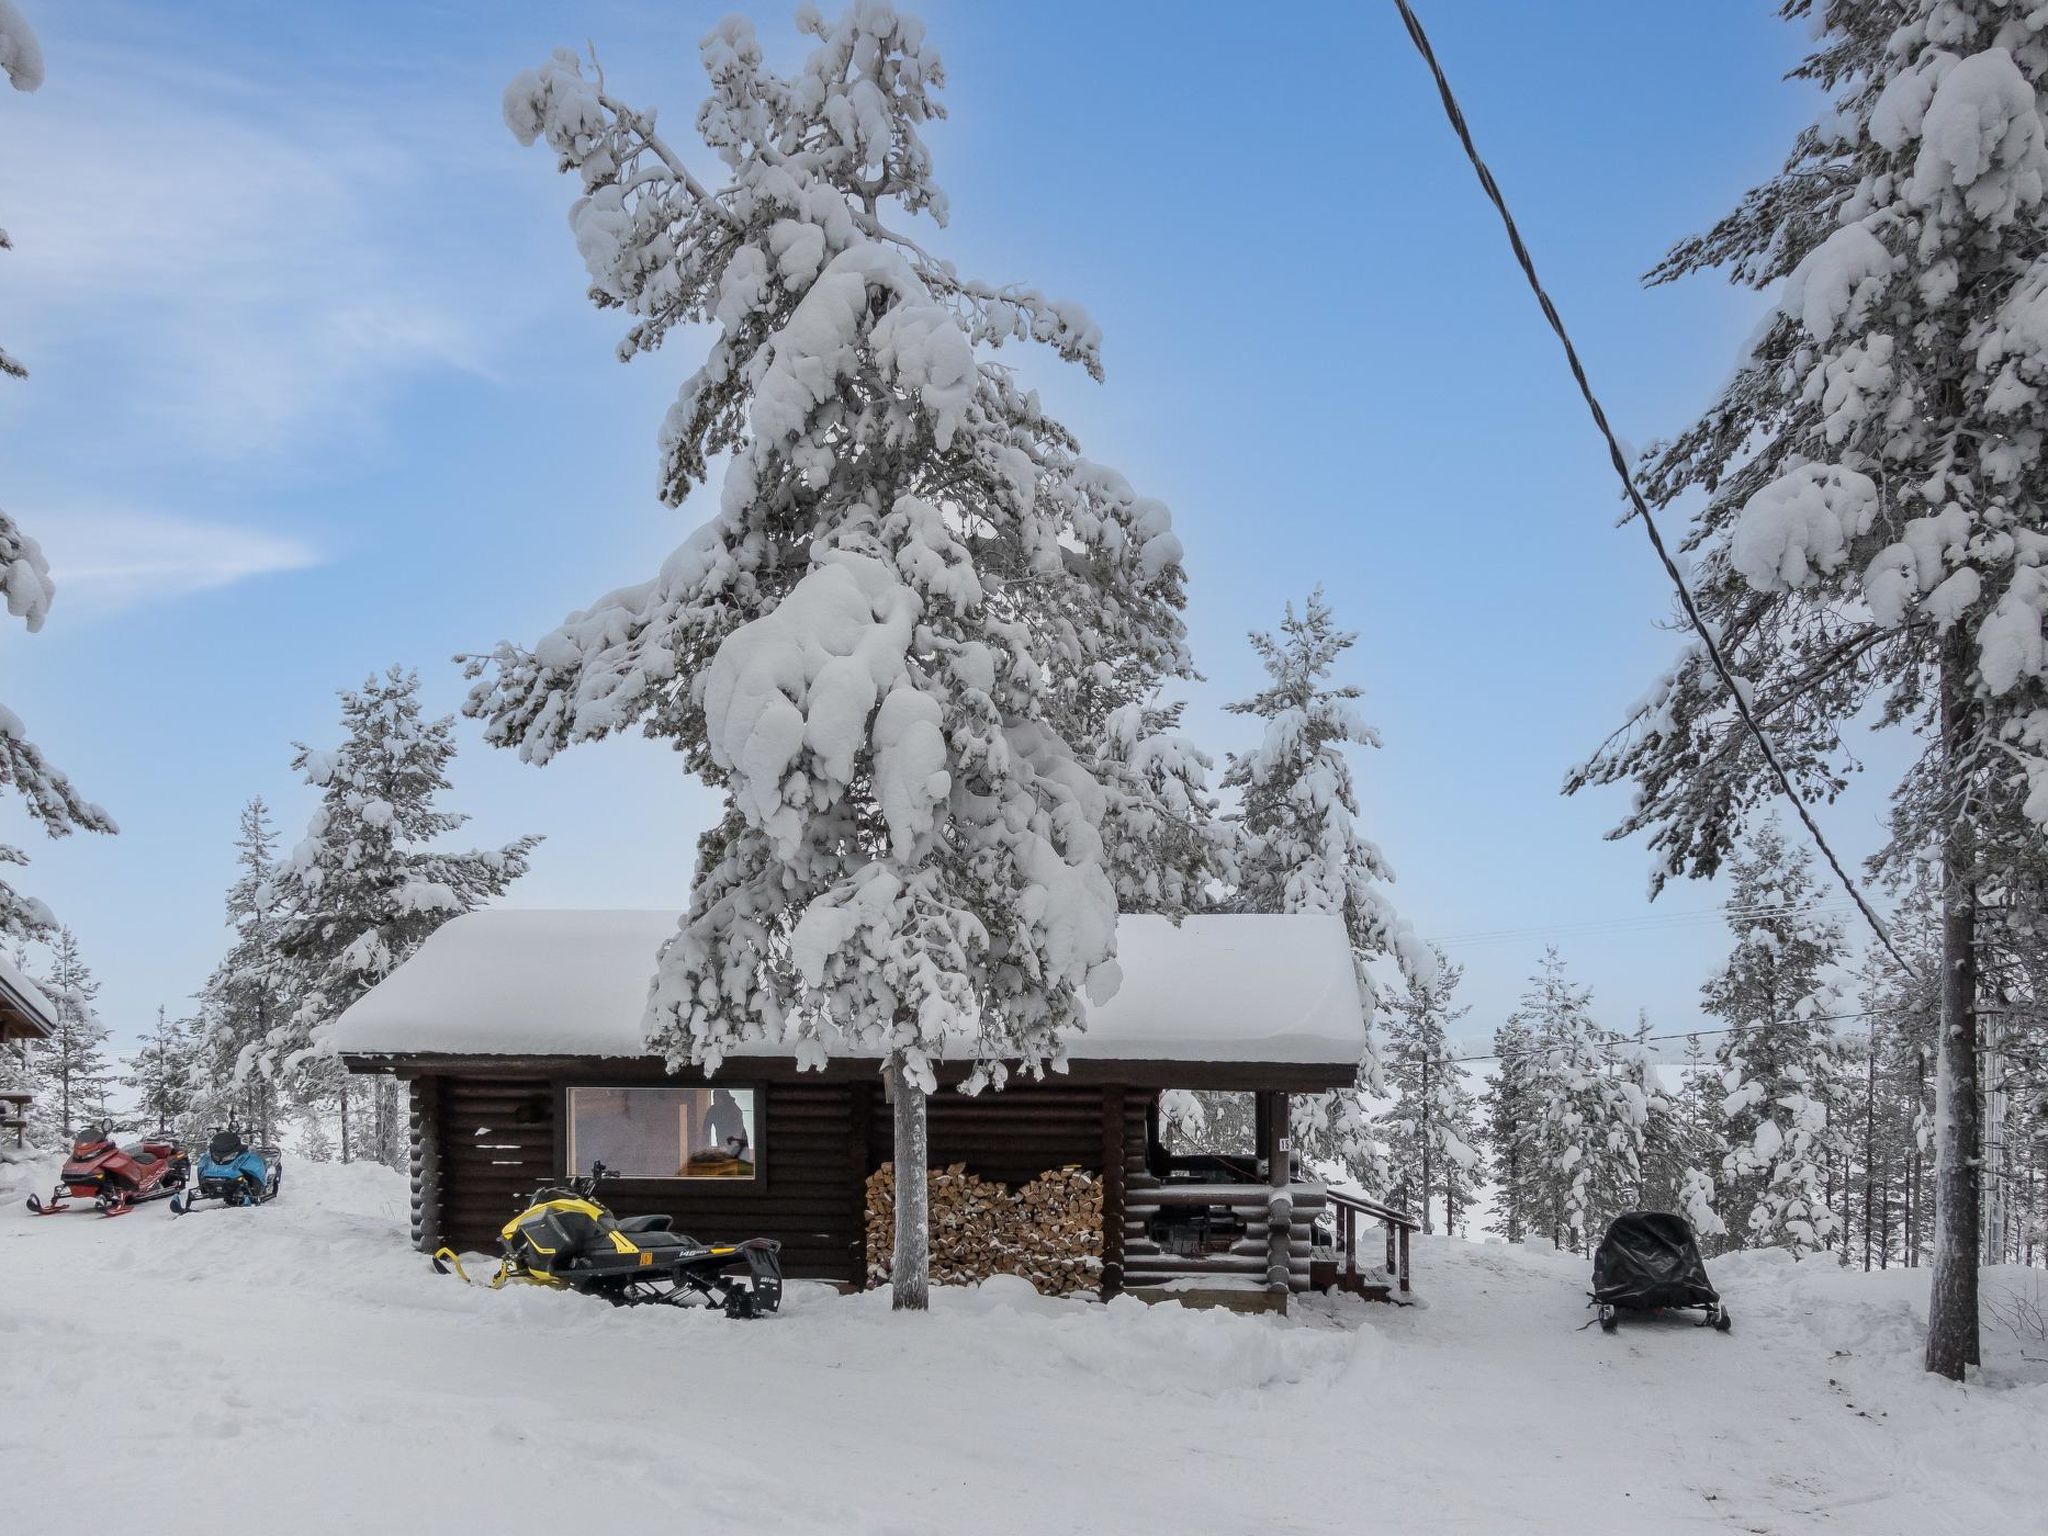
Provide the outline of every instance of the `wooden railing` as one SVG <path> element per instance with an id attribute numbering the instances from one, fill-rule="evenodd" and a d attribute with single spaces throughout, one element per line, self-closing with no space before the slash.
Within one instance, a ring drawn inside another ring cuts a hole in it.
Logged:
<path id="1" fill-rule="evenodd" d="M 1318 1182 L 1295 1179 L 1285 1186 L 1232 1182 L 1163 1182 L 1147 1177 L 1132 1180 L 1124 1195 L 1124 1282 L 1135 1286 L 1221 1275 L 1263 1280 L 1276 1289 L 1301 1291 L 1308 1288 L 1313 1223 L 1324 1202 L 1324 1187 Z M 1244 1226 L 1241 1236 L 1212 1251 L 1189 1253 L 1168 1252 L 1152 1239 L 1152 1219 L 1166 1212 L 1188 1208 L 1226 1211 Z"/>
<path id="2" fill-rule="evenodd" d="M 1410 1235 L 1421 1226 L 1415 1217 L 1368 1198 L 1333 1189 L 1325 1191 L 1336 1220 L 1336 1250 L 1339 1256 L 1340 1284 L 1346 1289 L 1358 1289 L 1357 1240 L 1361 1216 L 1383 1224 L 1386 1234 L 1386 1273 L 1398 1293 L 1410 1294 Z"/>

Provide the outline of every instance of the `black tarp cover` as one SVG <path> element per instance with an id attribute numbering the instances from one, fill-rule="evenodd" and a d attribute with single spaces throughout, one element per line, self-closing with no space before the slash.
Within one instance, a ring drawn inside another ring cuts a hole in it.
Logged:
<path id="1" fill-rule="evenodd" d="M 1718 1303 L 1718 1296 L 1709 1281 L 1691 1229 L 1682 1217 L 1665 1212 L 1633 1212 L 1615 1218 L 1594 1255 L 1593 1292 L 1597 1301 L 1627 1308 L 1688 1307 Z"/>

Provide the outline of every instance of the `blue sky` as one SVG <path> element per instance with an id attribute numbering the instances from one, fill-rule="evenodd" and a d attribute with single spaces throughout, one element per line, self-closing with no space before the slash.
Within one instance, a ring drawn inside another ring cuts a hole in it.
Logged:
<path id="1" fill-rule="evenodd" d="M 336 689 L 394 661 L 419 667 L 435 707 L 460 701 L 455 652 L 536 637 L 568 610 L 651 569 L 699 518 L 654 500 L 655 432 L 692 352 L 615 362 L 616 318 L 591 310 L 564 218 L 572 187 L 501 127 L 501 86 L 557 44 L 597 43 L 614 91 L 659 108 L 680 140 L 702 93 L 694 45 L 728 4 L 409 4 L 148 6 L 21 0 L 49 56 L 44 89 L 0 98 L 0 213 L 18 248 L 0 262 L 0 335 L 34 372 L 0 396 L 0 498 L 51 553 L 60 595 L 43 634 L 0 633 L 7 701 L 124 832 L 45 844 L 0 821 L 36 858 L 23 880 L 78 931 L 122 1036 L 197 987 L 217 954 L 236 808 L 260 791 L 294 840 L 312 804 L 286 769 L 292 740 L 331 741 Z M 1647 907 L 1645 849 L 1601 841 L 1622 800 L 1556 790 L 1669 656 L 1666 593 L 1638 533 L 1616 528 L 1612 476 L 1390 6 L 925 5 L 953 115 L 930 134 L 954 223 L 933 241 L 971 271 L 1083 301 L 1106 332 L 1107 384 L 1046 374 L 1044 388 L 1095 456 L 1170 503 L 1187 552 L 1198 687 L 1189 723 L 1217 753 L 1250 743 L 1220 704 L 1256 686 L 1245 635 L 1319 581 L 1360 639 L 1350 670 L 1387 745 L 1360 765 L 1369 829 L 1394 860 L 1403 910 L 1468 965 L 1472 1032 L 1490 1031 L 1552 939 L 1610 1017 L 1684 1028 L 1721 943 L 1709 887 L 1677 888 Z M 1644 293 L 1636 276 L 1778 162 L 1813 103 L 1781 78 L 1802 41 L 1765 6 L 1441 0 L 1423 13 L 1620 429 L 1637 443 L 1680 427 L 1725 376 L 1760 300 L 1708 282 Z M 515 905 L 681 905 L 709 800 L 661 746 L 633 738 L 577 749 L 541 772 L 484 747 L 466 722 L 455 795 L 478 840 L 547 835 Z M 1849 849 L 1875 843 L 1878 798 L 1861 794 L 1829 813 Z M 786 5 L 748 7 L 772 54 L 796 52 Z"/>

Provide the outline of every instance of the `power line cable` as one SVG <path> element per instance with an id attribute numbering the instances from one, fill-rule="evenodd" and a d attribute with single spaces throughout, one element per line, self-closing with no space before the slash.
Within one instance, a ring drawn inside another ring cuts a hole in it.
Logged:
<path id="1" fill-rule="evenodd" d="M 1718 920 L 1740 921 L 1781 916 L 1789 918 L 1814 915 L 1827 915 L 1854 910 L 1847 898 L 1833 898 L 1797 906 L 1782 906 L 1774 904 L 1611 917 L 1572 924 L 1551 924 L 1477 931 L 1436 937 L 1431 941 L 1448 947 L 1479 943 L 1490 943 L 1548 936 L 1599 936 L 1614 933 L 1633 933 L 1653 931 Z"/>
<path id="2" fill-rule="evenodd" d="M 1888 931 L 1823 834 L 1809 806 L 1797 790 L 1692 595 L 1657 526 L 1560 315 L 1544 287 L 1500 188 L 1478 151 L 1462 111 L 1425 32 L 1407 0 L 1393 0 L 1408 33 L 1432 75 L 1448 120 L 1489 199 L 1499 214 L 1519 266 L 1546 319 L 1560 343 L 1580 393 L 1606 443 L 1615 472 L 1679 598 L 1683 612 L 1778 785 L 1879 942 L 1908 975 L 1917 974 L 1892 941 Z"/>

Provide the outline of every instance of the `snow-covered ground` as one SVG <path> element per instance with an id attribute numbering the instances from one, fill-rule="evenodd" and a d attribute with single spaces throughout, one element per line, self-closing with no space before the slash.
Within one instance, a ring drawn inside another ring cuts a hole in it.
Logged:
<path id="1" fill-rule="evenodd" d="M 464 1289 L 405 1247 L 403 1181 L 379 1168 L 291 1165 L 282 1200 L 262 1210 L 30 1218 L 11 1187 L 0 1210 L 0 1505 L 7 1530 L 408 1532 L 518 1528 L 1002 1536 L 1019 1532 L 1662 1532 L 1684 1530 L 1895 1533 L 2038 1529 L 2048 1502 L 2048 1373 L 1999 1334 L 1982 1380 L 1960 1388 L 1922 1376 L 1917 1364 L 1923 1274 L 1853 1275 L 1753 1254 L 1712 1265 L 1737 1322 L 1729 1337 L 1675 1323 L 1582 1331 L 1584 1264 L 1559 1255 L 1444 1240 L 1421 1241 L 1416 1261 L 1428 1308 L 1318 1304 L 1287 1320 L 1039 1299 L 1018 1281 L 938 1294 L 927 1319 L 891 1318 L 885 1299 L 797 1287 L 782 1317 L 753 1325 L 669 1310 L 620 1311 L 552 1292 Z M 38 1183 L 48 1169 L 0 1166 L 0 1188 Z M 2003 1271 L 1991 1283 L 2040 1287 L 2043 1274 Z"/>

